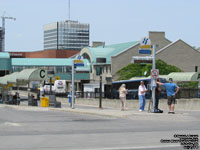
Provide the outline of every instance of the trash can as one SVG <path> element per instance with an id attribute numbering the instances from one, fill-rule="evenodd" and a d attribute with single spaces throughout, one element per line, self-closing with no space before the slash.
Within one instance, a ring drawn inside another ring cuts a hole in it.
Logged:
<path id="1" fill-rule="evenodd" d="M 41 107 L 49 107 L 49 98 L 47 97 L 41 97 Z"/>

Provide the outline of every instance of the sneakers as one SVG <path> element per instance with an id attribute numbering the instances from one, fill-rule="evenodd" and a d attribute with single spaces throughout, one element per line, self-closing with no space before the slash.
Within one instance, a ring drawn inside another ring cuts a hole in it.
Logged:
<path id="1" fill-rule="evenodd" d="M 139 109 L 140 112 L 145 111 L 140 109 Z"/>
<path id="2" fill-rule="evenodd" d="M 175 114 L 175 112 L 168 112 L 168 114 Z"/>

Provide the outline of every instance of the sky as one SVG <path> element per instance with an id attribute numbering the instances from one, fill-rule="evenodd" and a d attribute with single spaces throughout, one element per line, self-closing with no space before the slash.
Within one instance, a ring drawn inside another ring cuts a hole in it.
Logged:
<path id="1" fill-rule="evenodd" d="M 148 31 L 164 31 L 166 38 L 173 42 L 179 39 L 181 39 L 192 46 L 200 47 L 200 13 L 199 8 L 200 4 L 200 0 L 70 0 L 70 19 L 78 21 L 81 23 L 90 23 L 90 46 L 93 41 L 102 41 L 106 43 L 106 45 L 134 41 L 139 41 L 144 37 L 148 37 Z M 6 21 L 6 42 L 5 51 L 36 51 L 43 50 L 43 26 L 50 23 L 67 20 L 69 16 L 68 0 L 0 0 L 0 16 L 3 15 L 16 18 L 16 21 L 8 19 Z M 2 20 L 0 20 L 0 26 L 2 26 Z"/>

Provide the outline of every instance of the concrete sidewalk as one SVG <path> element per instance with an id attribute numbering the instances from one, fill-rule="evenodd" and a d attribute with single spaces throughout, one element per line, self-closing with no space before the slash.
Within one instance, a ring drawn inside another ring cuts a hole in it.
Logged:
<path id="1" fill-rule="evenodd" d="M 120 100 L 112 99 L 103 99 L 102 102 L 103 109 L 98 109 L 99 103 L 99 99 L 89 99 L 77 98 L 75 101 L 75 109 L 70 108 L 70 106 L 68 102 L 68 98 L 63 98 L 57 97 L 56 99 L 62 103 L 62 108 L 54 108 L 50 107 L 46 108 L 44 107 L 40 107 L 40 102 L 37 107 L 28 106 L 28 105 L 27 101 L 23 102 L 21 102 L 20 106 L 6 105 L 2 104 L 0 107 L 10 107 L 15 108 L 20 110 L 35 111 L 62 111 L 78 113 L 83 114 L 81 113 L 88 114 L 99 115 L 116 117 L 127 118 L 125 117 L 136 116 L 165 116 L 165 115 L 169 116 L 168 111 L 167 104 L 167 100 L 165 99 L 161 99 L 160 101 L 159 108 L 165 111 L 163 112 L 165 113 L 151 113 L 147 112 L 149 103 L 149 100 L 147 100 L 145 110 L 147 111 L 141 112 L 138 111 L 139 105 L 139 101 L 137 100 L 127 100 L 128 111 L 121 111 L 120 108 L 120 104 L 121 106 Z M 178 104 L 175 106 L 176 116 L 188 114 L 184 112 L 191 111 L 200 111 L 200 99 L 178 99 Z M 20 90 L 20 96 L 27 96 L 27 92 L 23 91 L 21 92 Z"/>
<path id="2" fill-rule="evenodd" d="M 12 105 L 0 104 L 0 108 L 3 107 L 11 108 L 23 111 L 57 111 L 70 112 L 82 114 L 97 115 L 109 117 L 125 118 L 129 118 L 134 117 L 138 119 L 142 118 L 142 119 L 146 118 L 147 119 L 151 119 L 156 117 L 157 119 L 159 118 L 163 120 L 172 116 L 173 116 L 180 119 L 180 116 L 187 116 L 188 112 L 178 111 L 173 115 L 168 114 L 168 110 L 164 110 L 164 113 L 150 113 L 146 110 L 147 111 L 140 112 L 136 109 L 131 109 L 124 111 L 120 111 L 120 109 L 111 108 L 105 107 L 107 108 L 99 109 L 99 108 L 95 106 L 87 105 L 75 104 L 75 108 L 73 109 L 68 105 L 70 104 L 62 103 L 62 108 L 44 107 L 40 107 L 40 103 L 38 100 L 38 106 L 28 106 L 27 101 L 24 102 L 22 102 L 19 106 L 15 105 Z"/>

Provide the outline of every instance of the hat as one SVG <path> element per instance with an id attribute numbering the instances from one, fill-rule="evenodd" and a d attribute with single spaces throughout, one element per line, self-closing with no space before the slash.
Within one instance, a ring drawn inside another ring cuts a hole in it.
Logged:
<path id="1" fill-rule="evenodd" d="M 120 86 L 124 87 L 127 85 L 123 84 Z"/>
<path id="2" fill-rule="evenodd" d="M 171 78 L 169 78 L 169 82 L 173 82 L 173 79 Z"/>

